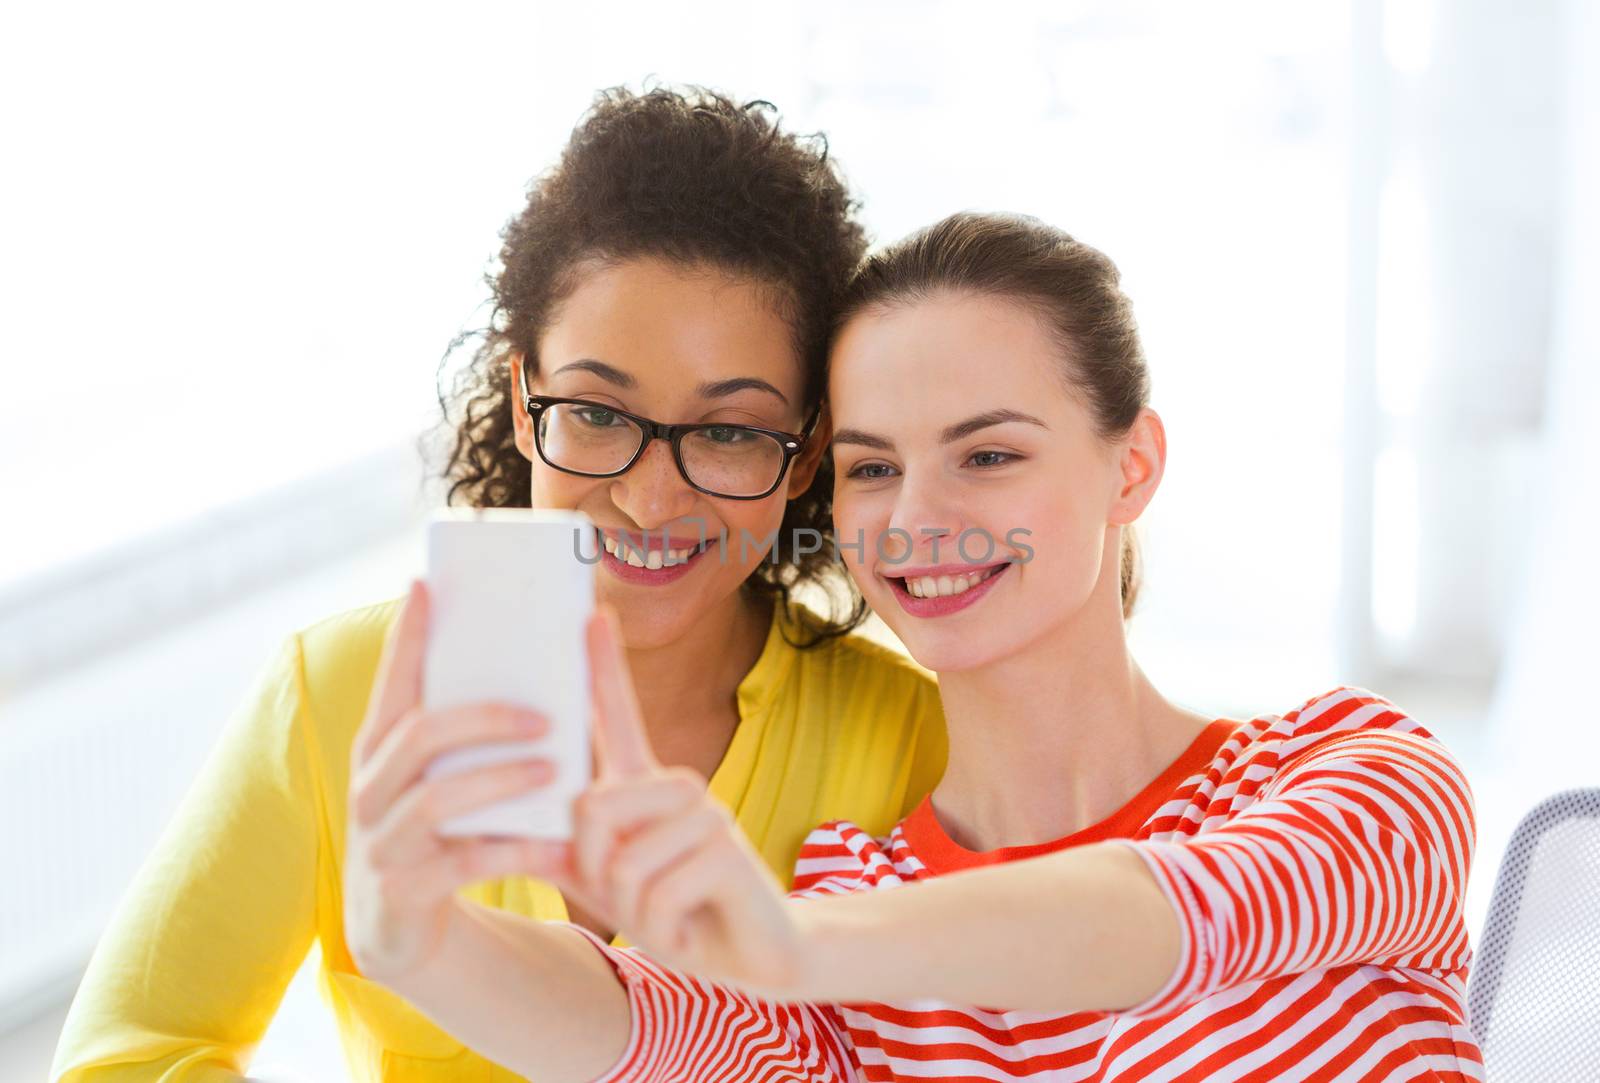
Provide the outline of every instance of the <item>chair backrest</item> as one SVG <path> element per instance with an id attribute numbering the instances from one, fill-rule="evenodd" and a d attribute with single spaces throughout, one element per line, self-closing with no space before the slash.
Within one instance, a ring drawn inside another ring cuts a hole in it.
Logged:
<path id="1" fill-rule="evenodd" d="M 1489 913 L 1469 981 L 1468 1004 L 1471 1027 L 1484 1053 L 1487 1078 L 1495 1083 L 1600 1079 L 1600 788 L 1569 790 L 1546 799 L 1525 816 L 1513 835 L 1499 869 Z"/>

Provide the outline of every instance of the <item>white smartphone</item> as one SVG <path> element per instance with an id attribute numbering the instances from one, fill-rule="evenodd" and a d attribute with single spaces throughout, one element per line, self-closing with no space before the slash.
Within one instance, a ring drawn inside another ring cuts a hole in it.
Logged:
<path id="1" fill-rule="evenodd" d="M 427 777 L 517 759 L 544 758 L 554 762 L 557 776 L 550 784 L 448 820 L 438 830 L 448 836 L 502 835 L 562 839 L 571 837 L 571 802 L 588 784 L 591 771 L 589 682 L 584 628 L 594 608 L 594 564 L 598 557 L 593 523 L 581 513 L 540 509 L 451 509 L 438 511 L 427 526 L 426 573 L 431 605 L 423 677 L 423 705 L 430 709 L 489 700 L 525 705 L 549 717 L 551 732 L 535 740 L 489 743 L 452 751 L 436 758 L 425 770 Z"/>

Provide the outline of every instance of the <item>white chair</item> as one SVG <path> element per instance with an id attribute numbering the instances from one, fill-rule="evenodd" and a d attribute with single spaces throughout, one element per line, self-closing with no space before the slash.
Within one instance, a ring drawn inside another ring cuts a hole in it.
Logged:
<path id="1" fill-rule="evenodd" d="M 1600 788 L 1568 790 L 1546 799 L 1523 818 L 1512 837 L 1499 869 L 1488 917 L 1469 981 L 1468 1004 L 1471 1028 L 1483 1051 L 1489 1083 L 1559 1083 L 1600 1080 Z"/>

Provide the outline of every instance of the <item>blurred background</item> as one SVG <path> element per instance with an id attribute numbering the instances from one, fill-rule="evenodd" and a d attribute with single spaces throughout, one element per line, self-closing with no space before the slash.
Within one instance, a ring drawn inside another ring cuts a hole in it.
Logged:
<path id="1" fill-rule="evenodd" d="M 777 104 L 791 129 L 825 131 L 880 244 L 962 207 L 1026 211 L 1061 225 L 1118 262 L 1141 324 L 1170 441 L 1169 475 L 1142 529 L 1148 581 L 1131 631 L 1140 662 L 1169 696 L 1217 715 L 1280 712 L 1341 682 L 1379 689 L 1443 738 L 1470 768 L 1481 826 L 1470 919 L 1477 933 L 1506 837 L 1519 814 L 1556 788 L 1600 780 L 1600 718 L 1586 692 L 1600 584 L 1592 549 L 1600 521 L 1600 319 L 1593 301 L 1600 288 L 1600 11 L 1582 0 L 1126 0 L 974 4 L 920 2 L 561 6 L 37 4 L 2 17 L 0 220 L 0 1079 L 42 1079 L 71 993 L 104 922 L 256 671 L 287 632 L 335 611 L 399 595 L 421 564 L 420 516 L 439 500 L 414 444 L 436 418 L 435 372 L 453 335 L 480 325 L 498 233 L 600 86 L 693 81 Z M 315 995 L 309 958 L 257 1057 L 323 1080 L 343 1077 L 333 1026 Z"/>

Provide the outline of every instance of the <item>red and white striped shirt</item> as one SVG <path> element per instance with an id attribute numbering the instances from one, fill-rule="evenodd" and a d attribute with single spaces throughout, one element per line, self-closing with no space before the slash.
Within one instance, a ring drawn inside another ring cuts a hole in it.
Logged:
<path id="1" fill-rule="evenodd" d="M 633 1017 L 629 1045 L 604 1082 L 925 1080 L 1481 1080 L 1481 1056 L 1466 1026 L 1464 998 L 1469 949 L 1462 908 L 1475 831 L 1470 793 L 1459 766 L 1437 741 L 1385 699 L 1358 689 L 1340 688 L 1281 716 L 1213 723 L 1180 758 L 1123 808 L 1097 825 L 1050 843 L 979 853 L 965 850 L 945 835 L 926 800 L 885 839 L 876 840 L 848 822 L 830 822 L 811 833 L 799 854 L 795 895 L 809 897 L 898 886 L 963 868 L 1012 860 L 1101 840 L 1121 839 L 1143 857 L 1182 918 L 1182 959 L 1167 986 L 1134 1010 L 1064 1014 L 992 1010 L 921 1000 L 887 1004 L 805 1005 L 772 1003 L 664 968 L 636 949 L 617 949 L 585 933 L 612 964 L 628 992 Z"/>

